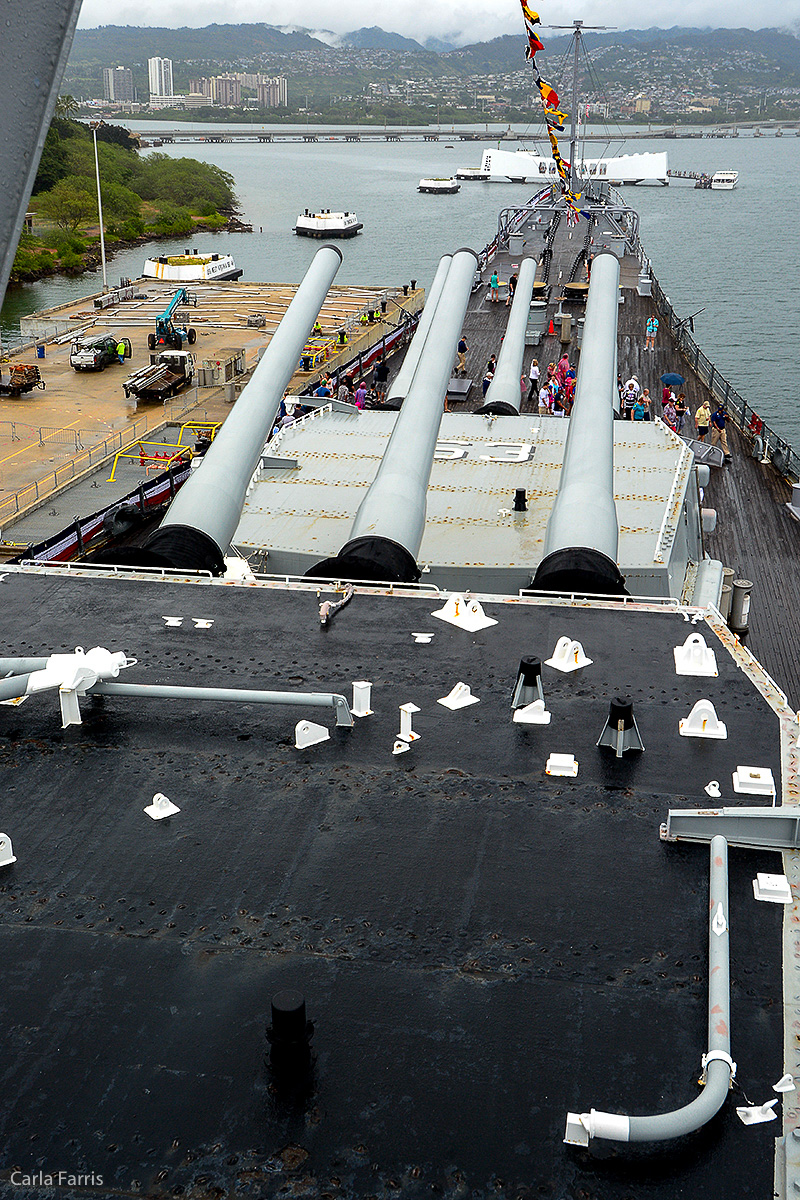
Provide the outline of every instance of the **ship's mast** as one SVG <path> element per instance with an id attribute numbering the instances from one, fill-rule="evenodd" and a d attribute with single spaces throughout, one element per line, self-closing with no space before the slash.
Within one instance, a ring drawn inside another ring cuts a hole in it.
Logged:
<path id="1" fill-rule="evenodd" d="M 578 120 L 578 73 L 581 32 L 583 21 L 574 19 L 573 48 L 573 69 L 571 115 L 569 188 L 571 192 L 576 193 L 578 182 L 576 168 L 577 134 Z"/>

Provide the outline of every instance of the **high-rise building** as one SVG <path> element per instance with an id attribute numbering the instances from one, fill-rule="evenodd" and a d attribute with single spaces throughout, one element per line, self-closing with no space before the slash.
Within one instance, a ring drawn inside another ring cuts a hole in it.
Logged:
<path id="1" fill-rule="evenodd" d="M 151 96 L 162 97 L 170 97 L 174 95 L 173 86 L 172 60 L 157 57 L 148 59 L 149 88 Z"/>
<path id="2" fill-rule="evenodd" d="M 103 83 L 104 99 L 108 101 L 114 101 L 126 103 L 131 103 L 135 100 L 132 69 L 120 66 L 113 68 L 103 68 Z"/>
<path id="3" fill-rule="evenodd" d="M 232 75 L 215 76 L 211 81 L 212 89 L 212 98 L 218 107 L 241 107 L 241 85 L 238 78 Z"/>
<path id="4" fill-rule="evenodd" d="M 258 103 L 260 107 L 285 107 L 287 103 L 287 78 L 278 76 L 259 83 L 257 89 Z"/>

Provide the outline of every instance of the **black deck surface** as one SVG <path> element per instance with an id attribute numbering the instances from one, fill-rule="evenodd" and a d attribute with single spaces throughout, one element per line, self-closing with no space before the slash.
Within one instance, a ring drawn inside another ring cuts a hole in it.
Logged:
<path id="1" fill-rule="evenodd" d="M 104 1181 L 58 1195 L 527 1198 L 617 1200 L 771 1195 L 774 1125 L 745 1129 L 735 1116 L 736 1093 L 705 1131 L 659 1148 L 594 1143 L 584 1152 L 562 1145 L 566 1110 L 664 1111 L 692 1100 L 706 1039 L 707 848 L 662 844 L 657 831 L 670 806 L 702 806 L 711 777 L 732 801 L 731 773 L 741 762 L 780 770 L 777 718 L 713 637 L 721 676 L 707 681 L 676 676 L 671 649 L 694 629 L 680 615 L 489 604 L 500 624 L 472 635 L 430 618 L 439 601 L 357 595 L 326 630 L 319 628 L 315 593 L 12 575 L 3 582 L 3 654 L 34 655 L 100 644 L 139 658 L 123 681 L 349 691 L 352 679 L 372 680 L 375 715 L 301 753 L 293 747 L 294 723 L 303 716 L 334 726 L 319 710 L 120 699 L 82 700 L 83 726 L 62 731 L 55 692 L 0 710 L 0 828 L 12 838 L 18 863 L 0 870 L 1 1188 L 18 1197 L 50 1195 L 42 1186 L 8 1187 L 13 1171 L 93 1173 Z M 782 1073 L 781 907 L 754 903 L 750 881 L 757 870 L 779 870 L 777 857 L 731 850 L 732 1041 L 742 1086 L 759 1103 Z M 271 996 L 285 986 L 302 990 L 315 1027 L 315 1074 L 308 1097 L 287 1101 L 264 1063 Z M 543 669 L 551 726 L 522 728 L 511 723 L 510 696 L 521 655 L 549 657 L 560 634 L 579 637 L 594 664 L 573 676 Z M 631 692 L 646 752 L 620 761 L 595 747 L 612 694 Z M 701 696 L 713 700 L 730 733 L 726 742 L 680 738 L 677 723 Z M 414 701 L 419 739 L 405 755 L 391 756 L 401 704 Z M 574 753 L 581 767 L 576 780 L 549 778 L 543 768 L 550 751 Z M 463 679 L 482 702 L 455 713 L 435 703 Z M 153 823 L 141 810 L 161 790 L 183 810 L 167 822 Z M 214 619 L 211 630 L 166 629 L 162 617 L 176 614 Z M 435 633 L 430 645 L 414 644 L 417 629 Z"/>

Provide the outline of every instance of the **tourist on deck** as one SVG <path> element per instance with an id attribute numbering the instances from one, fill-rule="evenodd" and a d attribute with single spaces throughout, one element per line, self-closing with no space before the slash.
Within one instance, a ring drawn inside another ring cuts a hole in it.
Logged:
<path id="1" fill-rule="evenodd" d="M 381 403 L 385 400 L 389 369 L 383 354 L 374 369 L 374 387 L 377 401 Z"/>
<path id="2" fill-rule="evenodd" d="M 721 402 L 711 416 L 710 426 L 711 430 L 711 441 L 712 445 L 717 445 L 717 443 L 721 443 L 722 450 L 726 461 L 731 459 L 731 455 L 729 451 L 726 429 L 726 425 L 727 413 L 725 403 Z"/>
<path id="3" fill-rule="evenodd" d="M 622 400 L 622 413 L 623 419 L 628 420 L 632 419 L 633 409 L 638 399 L 638 392 L 629 382 L 624 389 Z"/>
<path id="4" fill-rule="evenodd" d="M 457 344 L 457 349 L 458 359 L 455 373 L 459 373 L 463 376 L 466 370 L 466 355 L 469 348 L 463 333 Z"/>
<path id="5" fill-rule="evenodd" d="M 645 350 L 655 351 L 655 340 L 659 325 L 658 317 L 650 316 L 646 323 L 646 337 Z"/>
<path id="6" fill-rule="evenodd" d="M 539 415 L 549 415 L 552 397 L 548 384 L 543 384 L 538 393 L 538 411 Z"/>
<path id="7" fill-rule="evenodd" d="M 550 362 L 547 367 L 547 382 L 550 383 L 553 379 L 556 373 L 556 366 L 554 362 Z"/>
<path id="8" fill-rule="evenodd" d="M 678 433 L 682 433 L 684 426 L 687 413 L 687 408 L 685 394 L 681 392 L 678 396 L 675 406 L 676 416 L 677 421 L 676 430 Z"/>
<path id="9" fill-rule="evenodd" d="M 551 416 L 562 418 L 565 416 L 565 409 L 563 395 L 558 386 L 557 380 L 553 380 L 550 387 L 552 397 L 551 406 Z"/>
<path id="10" fill-rule="evenodd" d="M 489 358 L 486 365 L 485 373 L 490 373 L 493 375 L 496 369 L 497 357 L 496 355 L 492 354 Z"/>
<path id="11" fill-rule="evenodd" d="M 671 396 L 663 406 L 663 421 L 674 431 L 676 431 L 677 423 L 677 417 L 675 404 Z"/>
<path id="12" fill-rule="evenodd" d="M 498 290 L 499 286 L 499 280 L 497 272 L 495 270 L 490 277 L 490 300 L 495 303 L 499 298 L 499 294 Z"/>
<path id="13" fill-rule="evenodd" d="M 482 387 L 483 397 L 485 398 L 492 381 L 493 377 L 493 372 L 487 371 L 484 376 L 482 383 Z"/>
<path id="14" fill-rule="evenodd" d="M 704 442 L 709 428 L 711 417 L 710 407 L 707 400 L 703 400 L 703 402 L 698 408 L 695 413 L 695 420 L 697 437 L 700 442 Z"/>
<path id="15" fill-rule="evenodd" d="M 324 380 L 321 380 L 319 385 L 315 391 L 314 395 L 321 398 L 330 398 L 332 395 L 332 390 Z"/>
<path id="16" fill-rule="evenodd" d="M 531 363 L 529 371 L 530 387 L 528 394 L 528 400 L 532 401 L 534 396 L 538 396 L 539 387 L 540 371 L 538 363 L 538 359 L 534 358 Z"/>
<path id="17" fill-rule="evenodd" d="M 349 377 L 344 376 L 341 380 L 337 393 L 337 400 L 343 403 L 351 403 L 352 401 L 351 382 Z"/>
<path id="18" fill-rule="evenodd" d="M 513 273 L 510 277 L 508 283 L 506 306 L 509 306 L 512 302 L 518 281 L 518 277 L 516 273 Z"/>
<path id="19" fill-rule="evenodd" d="M 567 351 L 565 350 L 556 367 L 556 375 L 562 388 L 565 386 L 567 375 L 570 370 L 570 365 Z"/>
<path id="20" fill-rule="evenodd" d="M 641 386 L 636 375 L 632 374 L 628 381 L 627 380 L 624 386 L 624 390 L 633 390 L 634 394 L 638 397 L 641 391 Z"/>
<path id="21" fill-rule="evenodd" d="M 641 396 L 637 398 L 632 411 L 632 419 L 635 421 L 643 421 L 645 416 L 645 408 Z"/>
<path id="22" fill-rule="evenodd" d="M 645 388 L 641 393 L 640 400 L 644 410 L 643 420 L 648 423 L 651 419 L 651 399 L 649 389 Z"/>
<path id="23" fill-rule="evenodd" d="M 354 402 L 357 408 L 363 409 L 366 401 L 367 389 L 364 380 L 361 380 L 355 394 Z"/>

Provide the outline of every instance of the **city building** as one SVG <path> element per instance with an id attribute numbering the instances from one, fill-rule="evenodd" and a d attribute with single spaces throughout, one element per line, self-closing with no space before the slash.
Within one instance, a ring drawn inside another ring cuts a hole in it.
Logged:
<path id="1" fill-rule="evenodd" d="M 103 95 L 105 100 L 114 102 L 131 103 L 135 100 L 132 69 L 120 66 L 113 68 L 104 68 L 102 73 L 103 79 Z"/>
<path id="2" fill-rule="evenodd" d="M 172 60 L 158 57 L 148 59 L 149 89 L 151 98 L 156 97 L 170 97 L 174 96 L 173 84 Z"/>
<path id="3" fill-rule="evenodd" d="M 241 107 L 241 84 L 237 76 L 231 75 L 222 75 L 211 78 L 212 100 L 218 107 Z"/>
<path id="4" fill-rule="evenodd" d="M 287 86 L 287 81 L 285 77 L 279 76 L 258 83 L 256 90 L 258 106 L 264 108 L 286 107 L 288 103 Z"/>

